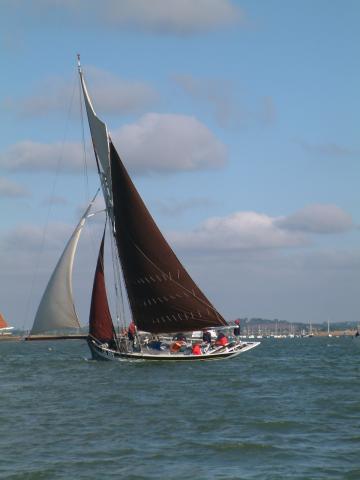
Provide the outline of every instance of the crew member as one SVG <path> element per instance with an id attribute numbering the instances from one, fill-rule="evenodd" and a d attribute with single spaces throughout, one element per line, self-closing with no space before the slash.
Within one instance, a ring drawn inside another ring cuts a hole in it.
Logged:
<path id="1" fill-rule="evenodd" d="M 128 339 L 132 342 L 134 342 L 135 339 L 136 329 L 135 323 L 132 320 L 131 323 L 129 325 L 127 335 L 128 333 Z"/>
<path id="2" fill-rule="evenodd" d="M 202 353 L 201 349 L 201 345 L 197 343 L 198 344 L 194 344 L 192 348 L 192 354 L 195 355 L 201 355 Z"/>
<path id="3" fill-rule="evenodd" d="M 227 337 L 221 332 L 218 335 L 218 336 L 215 343 L 216 346 L 224 346 L 228 345 L 229 341 Z"/>
<path id="4" fill-rule="evenodd" d="M 235 320 L 235 327 L 233 331 L 233 333 L 235 337 L 239 337 L 240 335 L 240 320 Z"/>
<path id="5" fill-rule="evenodd" d="M 203 333 L 203 334 L 202 338 L 204 343 L 211 344 L 211 334 L 208 330 L 204 330 Z"/>

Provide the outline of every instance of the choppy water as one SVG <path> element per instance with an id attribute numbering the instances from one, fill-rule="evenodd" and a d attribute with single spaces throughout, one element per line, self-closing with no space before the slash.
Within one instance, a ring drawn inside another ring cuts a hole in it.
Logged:
<path id="1" fill-rule="evenodd" d="M 360 342 L 349 338 L 264 340 L 261 346 L 236 358 L 224 361 L 184 364 L 160 364 L 87 361 L 90 356 L 85 343 L 81 341 L 0 343 L 0 406 L 0 478 L 13 480 L 76 479 L 177 479 L 182 480 L 229 479 L 339 479 L 360 480 Z"/>

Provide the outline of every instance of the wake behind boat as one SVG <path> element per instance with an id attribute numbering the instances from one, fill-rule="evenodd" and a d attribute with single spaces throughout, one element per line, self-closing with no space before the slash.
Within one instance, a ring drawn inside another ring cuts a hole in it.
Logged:
<path id="1" fill-rule="evenodd" d="M 237 336 L 228 335 L 232 328 L 195 283 L 164 238 L 135 187 L 111 139 L 106 125 L 97 116 L 92 106 L 78 56 L 78 68 L 83 96 L 86 109 L 99 177 L 106 207 L 106 212 L 113 249 L 115 290 L 121 298 L 127 296 L 132 317 L 131 328 L 117 332 L 114 326 L 107 299 L 104 270 L 104 248 L 105 228 L 100 247 L 94 279 L 90 311 L 88 344 L 94 359 L 108 360 L 123 359 L 150 360 L 175 360 L 179 361 L 221 359 L 232 357 L 256 347 L 258 342 L 242 342 Z M 34 323 L 33 332 L 39 333 L 48 327 L 49 318 L 58 328 L 62 322 L 68 327 L 77 328 L 79 324 L 72 297 L 71 280 L 72 264 L 78 240 L 85 221 L 90 213 L 88 208 L 68 243 L 43 296 Z M 217 338 L 213 340 L 206 335 L 208 328 L 217 332 Z M 195 330 L 204 334 L 200 339 L 193 336 Z M 177 339 L 180 331 L 186 339 Z M 119 294 L 124 286 L 125 292 Z"/>

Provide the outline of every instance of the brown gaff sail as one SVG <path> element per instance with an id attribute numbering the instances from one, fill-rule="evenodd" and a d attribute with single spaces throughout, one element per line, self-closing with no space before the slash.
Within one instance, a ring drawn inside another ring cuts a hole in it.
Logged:
<path id="1" fill-rule="evenodd" d="M 102 342 L 109 342 L 115 338 L 115 332 L 108 304 L 106 292 L 104 273 L 104 244 L 105 230 L 104 232 L 100 248 L 98 258 L 94 279 L 91 303 L 89 323 L 89 335 Z"/>
<path id="2" fill-rule="evenodd" d="M 137 327 L 141 330 L 157 333 L 162 333 L 197 330 L 208 327 L 215 327 L 227 325 L 226 321 L 216 310 L 191 278 L 166 241 L 146 207 L 129 176 L 112 142 L 110 142 L 110 158 L 116 241 L 131 309 Z"/>

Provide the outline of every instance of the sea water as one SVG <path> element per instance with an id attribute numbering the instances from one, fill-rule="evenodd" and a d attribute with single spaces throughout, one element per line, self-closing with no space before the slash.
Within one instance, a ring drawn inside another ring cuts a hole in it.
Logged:
<path id="1" fill-rule="evenodd" d="M 104 479 L 177 479 L 181 480 L 280 479 L 360 479 L 360 341 L 350 338 L 306 338 L 300 339 L 264 339 L 259 347 L 230 360 L 192 363 L 100 362 L 89 360 L 90 355 L 85 341 L 21 342 L 0 342 L 0 478 L 9 480 Z"/>

